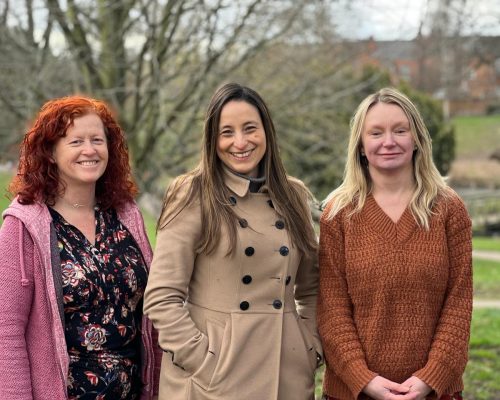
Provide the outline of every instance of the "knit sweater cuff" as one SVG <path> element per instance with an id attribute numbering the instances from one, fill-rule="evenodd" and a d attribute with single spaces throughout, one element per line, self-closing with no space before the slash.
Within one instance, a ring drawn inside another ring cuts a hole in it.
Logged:
<path id="1" fill-rule="evenodd" d="M 437 394 L 437 398 L 440 398 L 449 385 L 450 379 L 452 380 L 456 377 L 452 369 L 447 367 L 443 362 L 438 362 L 429 360 L 425 367 L 412 374 L 423 381 L 433 389 Z"/>
<path id="2" fill-rule="evenodd" d="M 349 363 L 345 368 L 345 372 L 341 374 L 341 378 L 351 391 L 355 399 L 357 399 L 359 395 L 367 384 L 374 378 L 378 375 L 377 374 L 369 370 L 364 360 L 356 360 Z"/>

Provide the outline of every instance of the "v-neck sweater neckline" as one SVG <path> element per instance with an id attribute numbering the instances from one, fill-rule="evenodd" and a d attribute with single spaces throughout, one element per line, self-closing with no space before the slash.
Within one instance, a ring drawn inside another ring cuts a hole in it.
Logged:
<path id="1" fill-rule="evenodd" d="M 414 217 L 408 205 L 396 223 L 383 211 L 371 193 L 367 198 L 360 216 L 363 220 L 367 222 L 367 229 L 375 231 L 379 235 L 385 238 L 401 242 L 405 242 L 418 227 Z"/>

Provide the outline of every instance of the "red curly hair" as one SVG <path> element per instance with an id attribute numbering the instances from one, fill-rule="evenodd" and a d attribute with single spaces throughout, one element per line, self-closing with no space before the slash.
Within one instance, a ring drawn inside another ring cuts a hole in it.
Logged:
<path id="1" fill-rule="evenodd" d="M 100 117 L 103 123 L 107 140 L 109 159 L 105 172 L 96 183 L 96 199 L 102 208 L 106 209 L 111 207 L 118 208 L 125 203 L 132 200 L 138 192 L 137 187 L 132 178 L 130 169 L 128 152 L 123 131 L 113 116 L 108 106 L 103 101 L 81 96 L 69 96 L 48 101 L 41 109 L 32 126 L 25 135 L 21 145 L 18 172 L 9 185 L 9 192 L 18 196 L 18 201 L 22 204 L 31 204 L 37 201 L 50 205 L 54 205 L 57 198 L 64 193 L 64 187 L 60 181 L 57 165 L 51 162 L 54 146 L 59 139 L 65 136 L 68 129 L 76 118 L 89 114 L 95 114 Z"/>

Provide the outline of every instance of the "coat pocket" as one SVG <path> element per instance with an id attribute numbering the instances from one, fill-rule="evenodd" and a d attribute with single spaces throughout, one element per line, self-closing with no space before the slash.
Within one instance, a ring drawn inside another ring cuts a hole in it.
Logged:
<path id="1" fill-rule="evenodd" d="M 209 389 L 217 365 L 220 358 L 221 349 L 224 336 L 225 324 L 219 321 L 207 318 L 206 322 L 208 342 L 209 340 L 208 350 L 205 358 L 201 365 L 192 376 L 192 380 L 198 385 L 205 390 Z"/>
<path id="2" fill-rule="evenodd" d="M 300 316 L 297 316 L 297 322 L 298 326 L 303 338 L 307 353 L 308 358 L 311 366 L 314 371 L 318 366 L 317 351 L 314 345 L 314 339 L 312 334 Z"/>

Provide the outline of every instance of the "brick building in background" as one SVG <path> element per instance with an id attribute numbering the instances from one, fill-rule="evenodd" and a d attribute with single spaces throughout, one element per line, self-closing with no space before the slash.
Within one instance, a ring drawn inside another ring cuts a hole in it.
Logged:
<path id="1" fill-rule="evenodd" d="M 443 101 L 445 111 L 449 116 L 462 115 L 481 115 L 500 112 L 500 37 L 463 37 L 439 39 L 431 37 L 418 36 L 415 40 L 407 41 L 377 41 L 370 39 L 351 43 L 351 48 L 354 52 L 354 66 L 360 68 L 365 65 L 372 65 L 388 71 L 395 84 L 401 80 L 407 81 L 414 87 L 430 94 Z"/>

